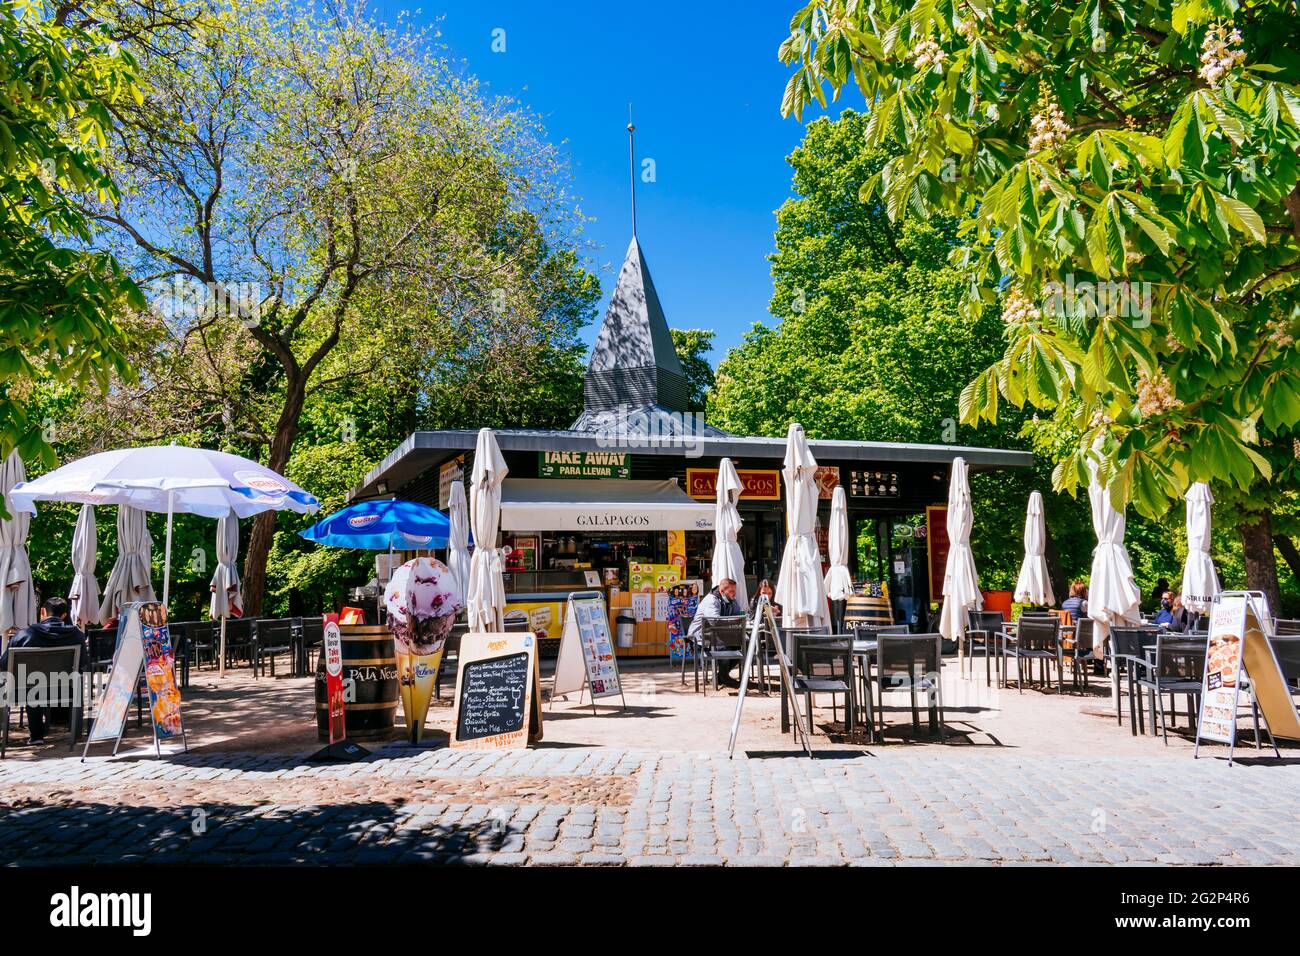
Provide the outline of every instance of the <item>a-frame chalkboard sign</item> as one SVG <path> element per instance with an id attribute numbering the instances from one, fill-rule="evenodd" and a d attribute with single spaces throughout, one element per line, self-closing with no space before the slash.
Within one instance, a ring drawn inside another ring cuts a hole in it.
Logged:
<path id="1" fill-rule="evenodd" d="M 488 750 L 519 749 L 543 738 L 536 636 L 527 632 L 510 633 L 469 633 L 462 637 L 459 654 L 454 713 L 450 741 L 451 747 Z"/>

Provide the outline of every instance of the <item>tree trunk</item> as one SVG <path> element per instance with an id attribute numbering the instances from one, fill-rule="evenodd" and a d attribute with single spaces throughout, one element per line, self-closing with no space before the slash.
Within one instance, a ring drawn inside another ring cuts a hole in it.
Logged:
<path id="1" fill-rule="evenodd" d="M 265 591 L 267 562 L 273 541 L 277 511 L 265 511 L 254 516 L 241 586 L 244 603 L 244 614 L 249 617 L 256 617 L 262 614 Z M 271 444 L 267 467 L 281 475 L 285 471 L 299 428 L 299 420 L 305 400 L 305 380 L 291 374 L 286 381 L 285 400 Z"/>
<path id="2" fill-rule="evenodd" d="M 1273 542 L 1277 549 L 1282 555 L 1297 581 L 1300 581 L 1300 550 L 1288 535 L 1274 534 Z"/>
<path id="3" fill-rule="evenodd" d="M 1238 529 L 1241 534 L 1246 575 L 1246 586 L 1248 590 L 1261 591 L 1268 599 L 1272 613 L 1277 616 L 1280 606 L 1280 592 L 1271 529 L 1271 516 L 1266 512 L 1259 515 L 1254 523 L 1242 523 Z"/>

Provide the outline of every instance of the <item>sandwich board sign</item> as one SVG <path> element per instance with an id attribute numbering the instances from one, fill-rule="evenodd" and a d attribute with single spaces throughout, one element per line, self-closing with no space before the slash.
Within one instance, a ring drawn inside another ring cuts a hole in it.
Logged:
<path id="1" fill-rule="evenodd" d="M 1198 756 L 1201 739 L 1226 743 L 1229 747 L 1229 766 L 1232 762 L 1236 740 L 1236 721 L 1243 682 L 1248 685 L 1263 718 L 1275 751 L 1280 756 L 1275 737 L 1300 739 L 1300 719 L 1268 636 L 1271 626 L 1271 616 L 1266 597 L 1261 592 L 1225 592 L 1217 597 L 1211 615 L 1194 756 Z"/>
<path id="2" fill-rule="evenodd" d="M 536 636 L 529 632 L 505 633 L 470 633 L 463 636 L 459 653 L 453 722 L 450 747 L 486 750 L 520 749 L 543 738 Z"/>
<path id="3" fill-rule="evenodd" d="M 120 617 L 118 640 L 107 684 L 101 696 L 92 727 L 83 750 L 83 762 L 92 743 L 113 740 L 113 755 L 117 754 L 128 716 L 131 701 L 139 689 L 140 677 L 144 673 L 156 755 L 161 755 L 160 740 L 180 737 L 187 751 L 187 743 L 180 712 L 181 697 L 175 681 L 174 658 L 164 606 L 158 602 L 127 604 Z"/>
<path id="4" fill-rule="evenodd" d="M 751 669 L 760 639 L 760 633 L 765 624 L 773 640 L 780 671 L 783 717 L 787 700 L 793 713 L 796 735 L 808 757 L 812 757 L 810 734 L 794 690 L 793 679 L 769 600 L 764 594 L 759 599 L 749 637 L 742 669 L 736 708 L 731 727 L 729 743 L 729 759 L 733 758 Z"/>
<path id="5" fill-rule="evenodd" d="M 596 699 L 618 695 L 626 709 L 613 643 L 610 636 L 607 611 L 603 595 L 598 591 L 571 592 L 568 602 L 551 695 L 552 707 L 556 697 L 586 690 L 590 693 L 592 710 L 596 713 Z"/>

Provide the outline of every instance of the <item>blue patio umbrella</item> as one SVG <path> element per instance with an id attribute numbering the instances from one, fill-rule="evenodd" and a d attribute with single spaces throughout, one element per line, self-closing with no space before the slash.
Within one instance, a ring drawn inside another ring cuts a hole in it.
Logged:
<path id="1" fill-rule="evenodd" d="M 449 517 L 428 505 L 402 500 L 370 500 L 353 504 L 325 518 L 299 533 L 304 539 L 329 546 L 373 550 L 414 550 L 446 547 L 449 534 Z"/>

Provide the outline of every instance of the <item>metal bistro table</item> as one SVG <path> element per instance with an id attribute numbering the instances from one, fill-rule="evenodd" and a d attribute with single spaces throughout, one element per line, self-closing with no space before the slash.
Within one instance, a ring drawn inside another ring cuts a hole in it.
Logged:
<path id="1" fill-rule="evenodd" d="M 1179 654 L 1206 650 L 1206 642 L 1202 640 L 1193 640 L 1183 639 L 1162 641 L 1163 650 Z M 1143 644 L 1142 648 L 1146 661 L 1147 670 L 1158 680 L 1160 676 L 1155 673 L 1155 654 L 1158 644 Z M 1151 723 L 1153 736 L 1158 733 L 1155 692 L 1149 692 L 1148 713 Z M 1195 729 L 1198 717 L 1191 713 L 1192 703 L 1189 698 L 1187 716 L 1191 727 Z M 1171 719 L 1170 723 L 1176 726 L 1177 707 L 1170 710 Z M 1138 690 L 1137 706 L 1141 706 L 1141 691 Z M 1166 632 L 1172 635 L 1182 632 Z M 1203 685 L 1204 677 L 1202 672 L 1201 680 Z"/>

